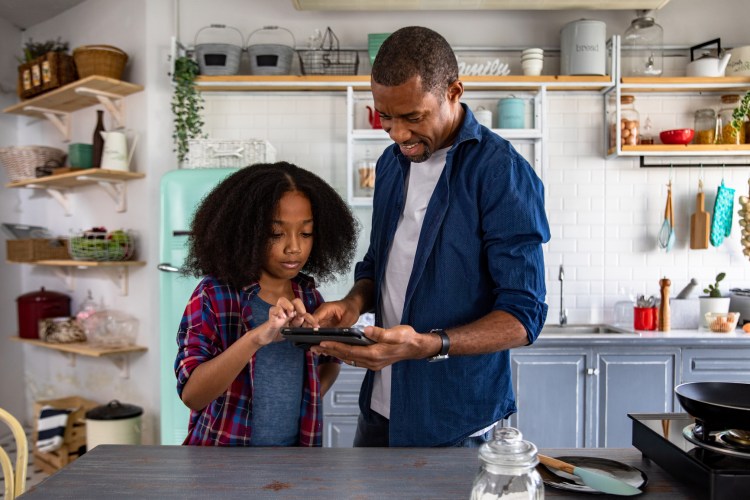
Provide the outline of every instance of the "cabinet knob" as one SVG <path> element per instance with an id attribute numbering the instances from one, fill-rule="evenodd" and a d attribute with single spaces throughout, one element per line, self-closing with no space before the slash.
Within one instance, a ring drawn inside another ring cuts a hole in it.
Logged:
<path id="1" fill-rule="evenodd" d="M 589 375 L 598 375 L 599 373 L 599 369 L 589 368 L 586 370 L 586 374 Z"/>

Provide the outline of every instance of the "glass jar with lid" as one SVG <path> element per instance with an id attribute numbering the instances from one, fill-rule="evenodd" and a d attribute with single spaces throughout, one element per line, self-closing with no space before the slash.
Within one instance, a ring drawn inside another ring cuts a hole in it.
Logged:
<path id="1" fill-rule="evenodd" d="M 537 448 L 533 443 L 523 440 L 521 432 L 514 427 L 495 427 L 493 439 L 482 445 L 479 450 L 479 456 L 481 463 L 481 468 L 474 480 L 470 499 L 475 500 L 524 499 L 533 500 L 540 500 L 544 498 L 544 486 L 540 475 L 535 468 L 539 461 L 537 455 Z"/>
<path id="2" fill-rule="evenodd" d="M 612 112 L 610 120 L 610 147 L 614 147 L 616 140 L 616 133 L 618 125 L 620 129 L 620 146 L 634 146 L 640 144 L 640 116 L 634 105 L 635 97 L 631 95 L 621 95 L 620 100 L 620 120 L 619 124 L 616 123 L 616 114 Z"/>
<path id="3" fill-rule="evenodd" d="M 721 125 L 721 131 L 720 144 L 745 144 L 744 124 L 747 119 L 745 116 L 741 122 L 741 126 L 739 131 L 733 128 L 732 123 L 734 111 L 740 104 L 740 96 L 735 94 L 721 96 L 722 107 L 719 112 L 719 118 Z"/>
<path id="4" fill-rule="evenodd" d="M 651 10 L 637 10 L 637 16 L 626 30 L 622 38 L 622 52 L 623 76 L 660 76 L 663 71 L 663 28 L 656 23 Z"/>
<path id="5" fill-rule="evenodd" d="M 718 126 L 717 116 L 714 110 L 709 108 L 704 109 L 700 109 L 695 112 L 695 116 L 694 127 L 695 133 L 694 144 L 712 144 L 716 143 L 717 135 L 717 124 Z"/>

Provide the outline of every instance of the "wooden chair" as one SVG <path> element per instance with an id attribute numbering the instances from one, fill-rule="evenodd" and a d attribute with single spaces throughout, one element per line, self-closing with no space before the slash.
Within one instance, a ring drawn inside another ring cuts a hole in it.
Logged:
<path id="1" fill-rule="evenodd" d="M 26 478 L 28 463 L 28 442 L 24 431 L 17 419 L 0 407 L 0 420 L 6 423 L 10 428 L 14 436 L 16 444 L 16 466 L 14 471 L 9 455 L 0 447 L 0 466 L 4 475 L 5 494 L 4 499 L 12 500 L 24 493 L 26 484 Z"/>

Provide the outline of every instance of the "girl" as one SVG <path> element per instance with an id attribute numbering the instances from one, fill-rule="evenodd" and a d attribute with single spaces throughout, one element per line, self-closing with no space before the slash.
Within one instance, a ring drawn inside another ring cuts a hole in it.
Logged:
<path id="1" fill-rule="evenodd" d="M 310 274 L 324 281 L 348 270 L 356 248 L 358 223 L 340 196 L 322 178 L 287 162 L 258 164 L 241 169 L 224 180 L 200 203 L 192 222 L 185 273 L 202 278 L 188 302 L 177 334 L 178 352 L 175 364 L 178 394 L 191 411 L 188 434 L 184 445 L 321 446 L 322 397 L 337 378 L 340 361 L 295 347 L 279 335 L 283 326 L 300 326 L 323 301 Z"/>

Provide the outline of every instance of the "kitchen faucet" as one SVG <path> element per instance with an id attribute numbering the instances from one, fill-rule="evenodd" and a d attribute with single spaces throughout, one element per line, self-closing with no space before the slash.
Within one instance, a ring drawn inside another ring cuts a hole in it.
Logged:
<path id="1" fill-rule="evenodd" d="M 559 323 L 562 327 L 567 324 L 567 312 L 564 306 L 563 291 L 564 273 L 564 269 L 561 263 L 559 270 L 559 276 L 558 278 L 560 282 L 560 303 Z"/>

